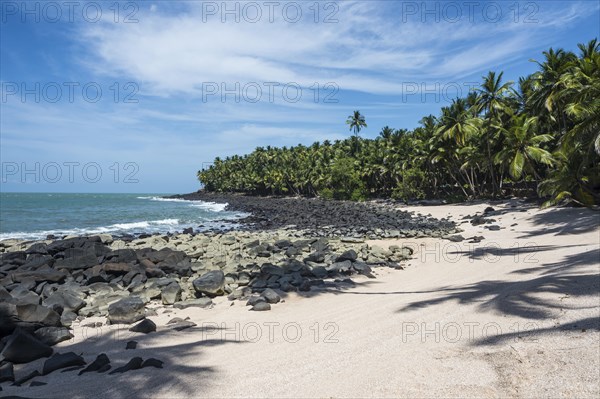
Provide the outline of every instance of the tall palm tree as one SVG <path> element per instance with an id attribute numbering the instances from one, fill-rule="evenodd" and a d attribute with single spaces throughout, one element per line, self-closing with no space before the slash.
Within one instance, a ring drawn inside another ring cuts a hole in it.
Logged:
<path id="1" fill-rule="evenodd" d="M 492 190 L 492 194 L 495 198 L 499 187 L 499 183 L 496 178 L 496 174 L 494 169 L 492 151 L 492 125 L 498 124 L 502 114 L 505 113 L 510 115 L 512 111 L 507 100 L 508 96 L 514 93 L 512 86 L 513 82 L 502 83 L 503 71 L 496 75 L 494 71 L 490 71 L 487 76 L 483 77 L 484 80 L 480 88 L 476 90 L 479 95 L 478 100 L 479 110 L 484 113 L 485 127 L 484 128 L 489 171 L 491 180 Z"/>
<path id="2" fill-rule="evenodd" d="M 347 121 L 346 119 L 346 124 L 349 125 L 349 129 L 354 131 L 354 135 L 358 137 L 360 131 L 363 127 L 367 127 L 366 121 L 364 116 L 357 110 L 355 110 L 352 115 L 349 115 Z"/>

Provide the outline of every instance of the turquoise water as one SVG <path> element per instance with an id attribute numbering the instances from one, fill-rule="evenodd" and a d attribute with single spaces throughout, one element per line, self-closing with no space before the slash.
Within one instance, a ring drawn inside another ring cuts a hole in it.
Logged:
<path id="1" fill-rule="evenodd" d="M 9 238 L 42 239 L 48 235 L 87 234 L 109 233 L 113 234 L 162 233 L 180 231 L 188 227 L 200 230 L 224 226 L 235 227 L 235 219 L 245 215 L 240 213 L 225 211 L 225 204 L 218 204 L 199 201 L 187 201 L 161 198 L 162 194 L 71 194 L 49 193 L 0 193 L 0 240 Z M 224 219 L 228 222 L 217 222 Z"/>

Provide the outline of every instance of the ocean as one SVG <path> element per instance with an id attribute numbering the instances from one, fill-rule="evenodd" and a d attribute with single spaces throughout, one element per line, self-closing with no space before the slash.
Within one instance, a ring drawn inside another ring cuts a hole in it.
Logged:
<path id="1" fill-rule="evenodd" d="M 235 220 L 247 215 L 240 212 L 225 211 L 225 204 L 162 198 L 165 194 L 105 194 L 41 193 L 0 193 L 0 240 L 13 238 L 26 239 L 45 239 L 47 235 L 81 235 L 105 233 L 114 234 L 164 233 L 178 231 L 190 227 L 201 231 L 213 228 L 234 228 L 240 225 Z"/>

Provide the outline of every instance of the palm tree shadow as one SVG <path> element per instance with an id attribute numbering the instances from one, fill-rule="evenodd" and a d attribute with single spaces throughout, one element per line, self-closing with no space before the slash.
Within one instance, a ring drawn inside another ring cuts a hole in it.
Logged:
<path id="1" fill-rule="evenodd" d="M 81 398 L 92 397 L 147 397 L 150 393 L 157 392 L 167 386 L 169 394 L 175 397 L 193 397 L 202 396 L 206 381 L 217 378 L 219 369 L 202 363 L 204 349 L 208 347 L 245 343 L 245 341 L 233 339 L 220 339 L 218 332 L 223 329 L 211 327 L 207 329 L 200 327 L 179 331 L 163 329 L 149 334 L 132 333 L 128 331 L 128 326 L 119 325 L 79 331 L 82 334 L 54 348 L 56 353 L 74 352 L 83 356 L 88 365 L 100 354 L 104 353 L 110 358 L 112 367 L 110 371 L 104 373 L 90 372 L 78 376 L 79 370 L 62 372 L 58 370 L 34 380 L 48 383 L 47 385 L 30 387 L 28 382 L 20 387 L 11 386 L 7 383 L 3 384 L 3 393 L 34 398 L 63 397 Z M 108 374 L 113 370 L 124 365 L 133 357 L 140 357 L 145 360 L 149 358 L 156 358 L 164 363 L 162 369 L 151 367 L 135 370 L 131 370 L 121 374 Z M 41 371 L 45 358 L 15 368 L 15 377 L 20 378 L 35 370 Z M 125 350 L 126 343 L 132 340 L 138 341 L 137 349 Z M 195 340 L 199 335 L 202 339 L 189 342 L 192 333 Z"/>
<path id="2" fill-rule="evenodd" d="M 538 227 L 517 238 L 530 238 L 542 234 L 552 234 L 557 236 L 568 235 L 575 235 L 599 229 L 600 223 L 600 212 L 584 208 L 557 208 L 550 212 L 536 213 L 531 220 Z"/>
<path id="3" fill-rule="evenodd" d="M 419 309 L 455 301 L 461 304 L 475 304 L 483 312 L 492 311 L 506 315 L 537 321 L 548 321 L 558 316 L 565 309 L 573 311 L 598 308 L 597 306 L 571 305 L 561 302 L 563 298 L 576 297 L 596 297 L 600 295 L 600 280 L 598 272 L 591 270 L 589 266 L 599 266 L 600 250 L 596 248 L 582 253 L 565 256 L 563 260 L 534 268 L 520 270 L 514 273 L 525 275 L 529 273 L 538 272 L 533 278 L 517 281 L 490 280 L 478 282 L 461 287 L 444 287 L 435 291 L 441 294 L 438 298 L 412 302 L 397 311 L 402 312 Z M 511 338 L 515 333 L 497 335 L 484 341 L 476 341 L 480 344 L 500 341 Z M 538 329 L 539 334 L 567 329 L 572 323 L 561 324 L 545 329 Z M 598 328 L 598 321 L 583 319 L 577 325 L 583 324 L 591 328 Z"/>

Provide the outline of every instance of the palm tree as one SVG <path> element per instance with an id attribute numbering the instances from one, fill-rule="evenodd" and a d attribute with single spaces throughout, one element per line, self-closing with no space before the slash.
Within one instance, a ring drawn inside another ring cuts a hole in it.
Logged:
<path id="1" fill-rule="evenodd" d="M 551 49 L 546 52 L 537 72 L 519 79 L 518 93 L 513 90 L 512 82 L 502 83 L 503 73 L 488 72 L 479 89 L 443 108 L 439 117 L 428 115 L 420 121 L 420 126 L 411 131 L 385 126 L 376 139 L 361 139 L 359 134 L 367 125 L 364 117 L 357 110 L 345 121 L 354 135 L 346 139 L 304 146 L 259 148 L 247 155 L 216 159 L 213 165 L 198 172 L 198 178 L 206 190 L 244 192 L 253 194 L 322 195 L 328 190 L 329 196 L 362 198 L 366 196 L 394 196 L 398 198 L 414 198 L 422 196 L 455 196 L 474 197 L 501 194 L 503 176 L 509 176 L 516 181 L 536 181 L 540 196 L 550 196 L 552 202 L 568 199 L 580 204 L 600 203 L 600 45 L 596 39 L 579 46 L 580 54 Z"/>
<path id="2" fill-rule="evenodd" d="M 492 191 L 492 196 L 495 197 L 499 186 L 494 169 L 492 153 L 492 125 L 499 123 L 502 113 L 506 113 L 510 115 L 512 112 L 507 100 L 507 96 L 514 93 L 512 86 L 513 82 L 502 83 L 503 71 L 496 75 L 494 71 L 490 71 L 487 76 L 483 77 L 484 80 L 480 89 L 477 89 L 479 110 L 484 113 L 485 125 L 485 137 L 489 171 L 491 179 Z"/>
<path id="3" fill-rule="evenodd" d="M 537 181 L 541 180 L 540 174 L 535 170 L 535 165 L 540 163 L 549 166 L 553 164 L 554 160 L 550 152 L 540 147 L 541 144 L 549 142 L 554 138 L 549 134 L 537 134 L 537 118 L 523 114 L 514 118 L 514 121 L 508 129 L 501 126 L 495 126 L 504 136 L 504 149 L 497 153 L 495 157 L 495 163 L 507 167 L 510 175 L 514 180 L 519 180 L 523 177 L 524 173 L 532 173 Z"/>
<path id="4" fill-rule="evenodd" d="M 451 106 L 442 108 L 441 125 L 436 132 L 437 134 L 441 134 L 443 138 L 447 138 L 455 140 L 457 144 L 464 145 L 466 140 L 470 137 L 478 133 L 481 120 L 473 115 L 473 113 L 469 108 L 466 100 L 458 98 L 454 100 Z"/>
<path id="5" fill-rule="evenodd" d="M 352 115 L 349 115 L 347 121 L 346 119 L 346 124 L 349 125 L 349 129 L 354 131 L 354 135 L 358 137 L 360 131 L 363 127 L 367 127 L 366 120 L 365 122 L 365 117 L 357 110 L 355 110 Z"/>

